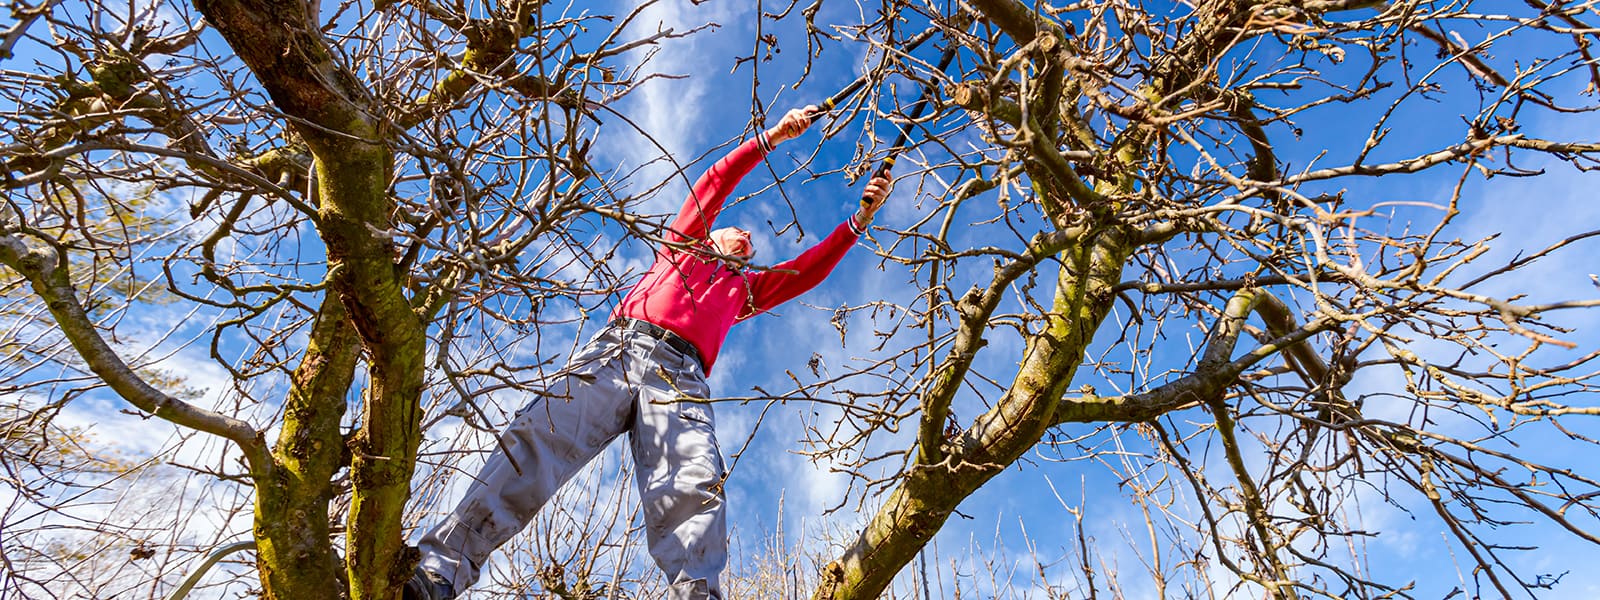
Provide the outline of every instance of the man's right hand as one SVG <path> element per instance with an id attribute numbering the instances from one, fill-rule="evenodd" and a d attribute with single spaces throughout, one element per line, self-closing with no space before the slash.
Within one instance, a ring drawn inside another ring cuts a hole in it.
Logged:
<path id="1" fill-rule="evenodd" d="M 767 130 L 766 135 L 769 143 L 774 147 L 781 143 L 797 137 L 804 133 L 812 122 L 811 116 L 820 110 L 816 105 L 810 105 L 800 109 L 793 109 L 787 112 L 777 125 Z"/>

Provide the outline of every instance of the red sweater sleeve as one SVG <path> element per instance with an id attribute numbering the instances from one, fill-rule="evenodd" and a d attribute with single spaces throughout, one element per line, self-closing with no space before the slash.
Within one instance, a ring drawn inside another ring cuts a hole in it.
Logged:
<path id="1" fill-rule="evenodd" d="M 739 315 L 740 320 L 749 318 L 775 307 L 804 293 L 822 282 L 855 243 L 858 237 L 846 222 L 841 224 L 826 238 L 797 257 L 774 266 L 772 271 L 764 271 L 748 276 L 751 301 L 751 308 Z"/>
<path id="2" fill-rule="evenodd" d="M 728 196 L 740 180 L 751 171 L 764 156 L 758 136 L 745 141 L 700 176 L 666 235 L 667 240 L 673 242 L 690 242 L 707 237 Z"/>

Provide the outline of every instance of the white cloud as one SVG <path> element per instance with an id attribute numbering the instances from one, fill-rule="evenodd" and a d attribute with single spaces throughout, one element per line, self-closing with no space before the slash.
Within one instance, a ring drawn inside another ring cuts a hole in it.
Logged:
<path id="1" fill-rule="evenodd" d="M 632 66 L 644 65 L 644 72 L 666 75 L 693 75 L 683 79 L 659 79 L 647 83 L 628 97 L 616 109 L 628 115 L 641 131 L 632 130 L 618 119 L 601 138 L 601 148 L 612 157 L 622 173 L 638 167 L 636 190 L 642 190 L 664 180 L 673 182 L 645 205 L 644 212 L 665 213 L 675 209 L 688 188 L 686 182 L 698 175 L 687 163 L 707 149 L 710 131 L 727 131 L 717 116 L 729 114 L 724 97 L 712 97 L 708 83 L 707 62 L 714 49 L 726 49 L 719 37 L 703 33 L 686 38 L 662 40 L 657 46 L 638 49 L 628 54 Z M 635 38 L 670 29 L 681 34 L 710 22 L 739 23 L 748 12 L 748 6 L 715 3 L 693 4 L 685 0 L 664 0 L 645 6 L 629 31 Z"/>

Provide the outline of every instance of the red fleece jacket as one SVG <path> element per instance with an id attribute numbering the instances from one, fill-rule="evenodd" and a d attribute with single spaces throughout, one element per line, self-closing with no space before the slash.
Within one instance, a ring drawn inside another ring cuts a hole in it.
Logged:
<path id="1" fill-rule="evenodd" d="M 858 239 L 847 223 L 842 223 L 825 239 L 793 259 L 773 266 L 771 271 L 752 272 L 732 269 L 712 255 L 708 235 L 731 190 L 764 156 L 757 139 L 752 138 L 720 160 L 698 179 L 666 237 L 668 241 L 693 245 L 686 250 L 665 245 L 657 250 L 655 263 L 618 306 L 613 316 L 644 320 L 667 329 L 695 345 L 704 360 L 703 369 L 709 374 L 731 325 L 782 304 L 821 283 Z"/>

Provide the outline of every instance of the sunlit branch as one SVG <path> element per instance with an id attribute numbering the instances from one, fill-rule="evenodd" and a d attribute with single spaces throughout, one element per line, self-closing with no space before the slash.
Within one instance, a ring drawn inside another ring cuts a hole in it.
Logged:
<path id="1" fill-rule="evenodd" d="M 944 430 L 951 402 L 965 381 L 967 372 L 980 349 L 987 344 L 982 333 L 990 327 L 990 318 L 1011 284 L 1039 263 L 1080 239 L 1081 231 L 1060 231 L 1040 236 L 1030 245 L 1028 254 L 1015 260 L 997 272 L 995 278 L 985 290 L 973 288 L 956 303 L 955 308 L 960 317 L 960 322 L 949 352 L 933 371 L 932 382 L 921 398 L 922 414 L 918 431 L 918 461 L 922 464 L 934 464 L 943 460 Z"/>
<path id="2" fill-rule="evenodd" d="M 125 400 L 147 413 L 183 426 L 222 437 L 237 444 L 256 473 L 269 472 L 271 463 L 262 434 L 245 421 L 195 406 L 155 389 L 136 373 L 102 337 L 80 301 L 61 249 L 50 245 L 27 242 L 28 233 L 0 222 L 0 262 L 26 277 L 35 293 L 43 299 L 63 334 L 82 357 L 87 366 Z"/>
<path id="3" fill-rule="evenodd" d="M 1125 396 L 1105 397 L 1092 394 L 1064 397 L 1056 410 L 1056 424 L 1079 422 L 1141 422 L 1151 420 L 1173 410 L 1203 402 L 1236 382 L 1241 374 L 1258 363 L 1300 345 L 1315 334 L 1338 326 L 1340 319 L 1321 317 L 1276 337 L 1236 359 L 1224 362 L 1220 360 L 1204 362 L 1193 372 L 1149 391 Z M 1227 326 L 1230 321 L 1225 317 L 1214 330 L 1207 346 L 1207 356 L 1217 360 L 1225 356 L 1224 350 L 1231 349 L 1242 329 L 1237 323 Z M 1261 303 L 1255 300 L 1256 291 L 1248 294 L 1251 310 L 1260 310 Z"/>

